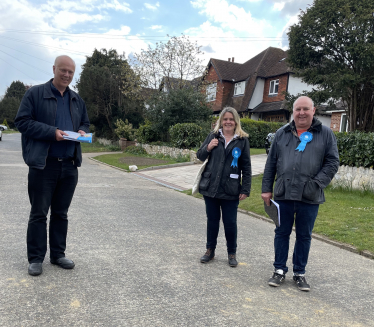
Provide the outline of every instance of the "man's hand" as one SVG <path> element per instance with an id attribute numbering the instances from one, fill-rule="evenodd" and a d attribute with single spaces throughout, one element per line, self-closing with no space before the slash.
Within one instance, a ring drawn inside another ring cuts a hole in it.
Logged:
<path id="1" fill-rule="evenodd" d="M 83 136 L 87 133 L 81 130 L 77 130 L 79 131 L 77 132 L 81 134 L 81 136 Z"/>
<path id="2" fill-rule="evenodd" d="M 219 143 L 218 139 L 215 138 L 211 140 L 207 147 L 207 151 L 209 152 L 218 145 L 218 141 Z"/>
<path id="3" fill-rule="evenodd" d="M 270 206 L 270 200 L 272 197 L 272 192 L 265 192 L 267 193 L 262 193 L 261 196 L 263 200 L 266 204 L 268 206 Z"/>
<path id="4" fill-rule="evenodd" d="M 68 135 L 68 134 L 61 130 L 57 129 L 56 130 L 55 135 L 56 141 L 62 141 L 64 140 L 63 135 Z"/>
<path id="5" fill-rule="evenodd" d="M 247 198 L 248 196 L 244 194 L 240 194 L 239 197 L 239 201 L 241 201 Z"/>

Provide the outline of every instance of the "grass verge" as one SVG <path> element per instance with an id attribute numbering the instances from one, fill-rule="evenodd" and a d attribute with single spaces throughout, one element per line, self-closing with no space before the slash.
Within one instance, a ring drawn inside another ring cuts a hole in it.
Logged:
<path id="1" fill-rule="evenodd" d="M 106 152 L 121 151 L 120 147 L 115 146 L 111 145 L 105 146 L 107 145 L 103 145 L 97 142 L 93 142 L 95 143 L 81 143 L 82 154 L 83 153 L 87 153 Z"/>
<path id="2" fill-rule="evenodd" d="M 1 132 L 4 134 L 10 134 L 19 133 L 19 131 L 11 130 L 6 130 Z"/>
<path id="3" fill-rule="evenodd" d="M 325 236 L 336 241 L 352 245 L 360 251 L 367 250 L 374 254 L 374 193 L 367 191 L 363 192 L 354 190 L 347 190 L 340 188 L 332 188 L 330 185 L 325 191 L 326 202 L 319 207 L 319 211 L 313 232 L 317 234 Z M 239 203 L 239 208 L 266 216 L 260 194 L 261 194 L 262 175 L 252 178 L 251 196 Z M 191 195 L 191 189 L 183 192 L 184 193 Z M 199 193 L 196 197 L 202 197 Z"/>
<path id="4" fill-rule="evenodd" d="M 263 148 L 250 148 L 250 155 L 266 154 L 266 150 Z"/>
<path id="5" fill-rule="evenodd" d="M 128 170 L 130 165 L 119 162 L 121 158 L 131 157 L 148 158 L 154 158 L 158 159 L 162 161 L 162 163 L 149 165 L 137 165 L 138 169 L 142 169 L 147 168 L 153 166 L 168 165 L 178 163 L 183 161 L 176 159 L 168 157 L 155 156 L 145 155 L 137 155 L 129 153 L 121 153 L 117 154 L 113 154 L 101 155 L 93 158 L 104 163 L 120 168 Z"/>

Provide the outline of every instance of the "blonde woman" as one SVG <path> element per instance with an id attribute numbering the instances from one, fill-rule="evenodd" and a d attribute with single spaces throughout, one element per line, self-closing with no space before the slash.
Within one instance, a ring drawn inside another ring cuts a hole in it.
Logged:
<path id="1" fill-rule="evenodd" d="M 222 110 L 213 132 L 209 134 L 197 153 L 198 160 L 204 161 L 209 157 L 208 162 L 202 176 L 199 186 L 199 191 L 204 197 L 206 206 L 207 222 L 207 235 L 206 252 L 200 259 L 201 263 L 206 263 L 214 258 L 218 234 L 221 215 L 222 210 L 222 219 L 225 231 L 228 255 L 228 262 L 231 267 L 236 267 L 238 263 L 236 259 L 237 237 L 237 210 L 239 201 L 243 200 L 249 196 L 251 184 L 251 172 L 250 149 L 248 135 L 241 128 L 239 116 L 235 108 L 227 107 Z"/>

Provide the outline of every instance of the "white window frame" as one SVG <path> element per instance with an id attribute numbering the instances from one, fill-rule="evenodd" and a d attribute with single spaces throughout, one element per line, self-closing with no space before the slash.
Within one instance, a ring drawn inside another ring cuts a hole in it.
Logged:
<path id="1" fill-rule="evenodd" d="M 243 95 L 245 91 L 245 88 L 246 82 L 244 81 L 240 82 L 235 83 L 234 93 L 234 97 L 235 96 Z"/>
<path id="2" fill-rule="evenodd" d="M 216 81 L 215 83 L 209 84 L 206 88 L 207 101 L 209 102 L 211 101 L 215 101 L 216 99 L 217 85 Z"/>
<path id="3" fill-rule="evenodd" d="M 270 95 L 276 95 L 278 94 L 279 86 L 279 79 L 275 80 L 270 81 L 269 94 Z M 277 90 L 275 93 L 275 89 L 277 85 Z"/>
<path id="4" fill-rule="evenodd" d="M 341 113 L 341 119 L 339 128 L 339 132 L 347 132 L 348 130 L 348 119 L 347 114 L 343 113 L 342 115 Z M 342 131 L 342 125 L 344 117 L 346 117 L 347 121 L 346 122 L 346 130 L 344 131 Z"/>

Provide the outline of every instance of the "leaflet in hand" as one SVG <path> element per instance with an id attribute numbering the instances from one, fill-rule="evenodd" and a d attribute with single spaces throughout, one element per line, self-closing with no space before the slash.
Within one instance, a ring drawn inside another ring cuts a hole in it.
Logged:
<path id="1" fill-rule="evenodd" d="M 82 136 L 80 133 L 78 133 L 70 131 L 63 131 L 69 135 L 63 135 L 63 137 L 64 139 L 78 142 L 87 143 L 92 143 L 92 133 L 87 133 Z"/>

